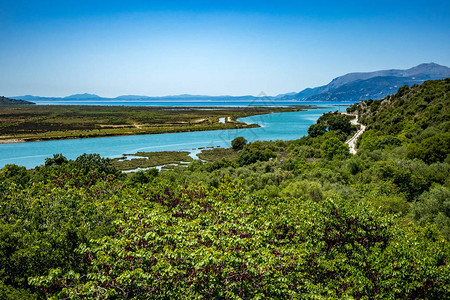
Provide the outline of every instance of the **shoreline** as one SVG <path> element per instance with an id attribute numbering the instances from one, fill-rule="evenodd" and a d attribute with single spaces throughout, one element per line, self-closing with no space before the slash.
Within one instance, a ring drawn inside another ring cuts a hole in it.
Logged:
<path id="1" fill-rule="evenodd" d="M 22 139 L 18 139 L 16 138 L 14 139 L 10 139 L 0 140 L 0 144 L 6 144 L 21 143 L 25 143 L 26 141 Z"/>
<path id="2" fill-rule="evenodd" d="M 122 136 L 147 135 L 189 132 L 210 131 L 233 129 L 237 129 L 256 128 L 261 126 L 255 123 L 249 123 L 237 121 L 235 117 L 228 115 L 224 115 L 226 123 L 211 124 L 206 127 L 171 127 L 167 124 L 161 123 L 161 127 L 157 126 L 150 127 L 144 127 L 145 123 L 134 127 L 126 127 L 120 124 L 118 128 L 111 127 L 103 129 L 92 129 L 70 134 L 69 131 L 62 131 L 61 135 L 49 136 L 48 137 L 30 134 L 24 137 L 16 136 L 12 137 L 11 135 L 5 138 L 0 137 L 0 145 L 5 144 L 10 144 L 47 141 L 63 140 L 82 139 Z M 301 111 L 312 109 L 320 109 L 321 107 L 306 105 L 296 105 L 288 107 L 278 107 L 256 106 L 249 108 L 264 109 L 268 111 L 260 111 L 237 117 L 238 118 L 248 117 L 267 114 L 288 112 Z M 168 109 L 175 110 L 179 109 L 190 110 L 196 110 L 200 107 L 152 107 L 164 110 Z M 239 109 L 240 108 L 216 107 L 201 107 L 202 110 L 206 109 L 216 111 Z M 115 129 L 123 129 L 123 132 L 109 132 L 107 131 Z M 49 131 L 43 134 L 50 134 L 61 131 Z M 125 130 L 130 128 L 136 130 L 136 132 Z M 104 124 L 103 126 L 116 126 L 118 125 Z M 158 132 L 164 125 L 168 125 L 165 128 Z M 139 107 L 131 107 L 131 109 L 135 109 Z M 272 111 L 275 110 L 284 110 L 286 111 Z"/>
<path id="3" fill-rule="evenodd" d="M 79 137 L 60 137 L 38 138 L 26 138 L 0 139 L 0 144 L 11 144 L 20 143 L 37 142 L 48 141 L 63 140 L 86 139 L 98 138 L 109 137 L 126 136 L 149 135 L 154 135 L 175 133 L 192 132 L 210 131 L 223 130 L 244 129 L 249 128 L 254 128 L 261 127 L 260 125 L 236 121 L 234 121 L 233 124 L 240 124 L 244 125 L 240 127 L 224 128 L 217 128 L 213 129 L 209 128 L 199 129 L 194 130 L 190 129 L 182 130 L 167 131 L 159 132 L 146 132 L 115 134 L 101 134 L 93 136 L 88 135 Z"/>

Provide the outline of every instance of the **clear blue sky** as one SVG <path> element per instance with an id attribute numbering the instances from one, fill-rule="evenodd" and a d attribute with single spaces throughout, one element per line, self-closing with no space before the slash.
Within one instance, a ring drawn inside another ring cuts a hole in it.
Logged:
<path id="1" fill-rule="evenodd" d="M 77 93 L 93 93 L 105 96 L 132 94 L 153 96 L 175 94 L 237 95 L 266 93 L 270 95 L 300 90 L 325 84 L 335 77 L 349 72 L 412 67 L 425 61 L 450 66 L 450 1 L 283 1 L 114 1 L 72 1 L 0 0 L 0 95 L 13 96 L 28 94 L 44 96 L 64 96 Z"/>

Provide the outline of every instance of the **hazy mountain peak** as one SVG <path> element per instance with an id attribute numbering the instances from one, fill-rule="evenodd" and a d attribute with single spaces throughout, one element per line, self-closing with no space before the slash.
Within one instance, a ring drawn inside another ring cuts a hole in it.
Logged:
<path id="1" fill-rule="evenodd" d="M 290 93 L 282 94 L 272 97 L 262 97 L 246 95 L 242 96 L 216 96 L 196 95 L 186 94 L 154 97 L 135 95 L 123 95 L 112 99 L 125 100 L 184 100 L 188 101 L 197 100 L 252 100 L 264 98 L 278 100 L 299 100 L 322 101 L 357 101 L 361 99 L 380 99 L 389 94 L 396 93 L 399 87 L 406 85 L 420 84 L 427 80 L 443 79 L 450 76 L 450 68 L 431 62 L 429 63 L 423 63 L 411 68 L 404 70 L 396 69 L 392 69 L 369 72 L 355 72 L 347 74 L 334 78 L 329 84 L 313 88 L 307 88 L 298 93 Z M 35 101 L 40 100 L 55 100 L 59 99 L 72 100 L 111 100 L 111 98 L 104 98 L 94 94 L 85 93 L 83 94 L 76 94 L 62 98 L 58 97 L 41 97 L 28 95 L 19 97 L 11 97 L 9 98 Z"/>
<path id="2" fill-rule="evenodd" d="M 398 84 L 405 85 L 420 84 L 426 80 L 437 79 L 442 79 L 450 76 L 450 68 L 432 62 L 430 63 L 423 63 L 409 69 L 404 70 L 396 69 L 392 69 L 369 72 L 355 72 L 346 74 L 335 78 L 328 84 L 324 86 L 312 89 L 306 89 L 294 96 L 293 99 L 303 100 L 307 99 L 322 100 L 340 99 L 345 98 L 349 101 L 356 101 L 360 99 L 380 99 L 388 94 L 395 93 L 400 86 Z M 333 94 L 339 91 L 339 97 Z M 346 93 L 352 90 L 351 95 Z M 356 86 L 361 90 L 355 90 Z M 359 81 L 366 81 L 362 83 Z"/>
<path id="3" fill-rule="evenodd" d="M 97 99 L 102 98 L 99 96 L 94 94 L 84 93 L 82 94 L 77 94 L 65 97 L 63 98 L 66 99 L 74 99 L 78 100 L 85 99 Z"/>
<path id="4" fill-rule="evenodd" d="M 420 74 L 438 75 L 446 76 L 450 76 L 450 68 L 432 62 L 430 63 L 424 63 L 414 67 L 407 70 L 406 71 L 406 76 L 412 76 Z"/>
<path id="5" fill-rule="evenodd" d="M 369 79 L 375 77 L 385 76 L 406 77 L 413 76 L 421 74 L 425 74 L 431 77 L 443 77 L 450 76 L 450 68 L 434 63 L 424 63 L 406 70 L 392 69 L 369 72 L 359 72 L 349 73 L 334 79 L 327 85 L 327 91 L 334 89 L 351 82 L 358 80 L 364 80 Z"/>

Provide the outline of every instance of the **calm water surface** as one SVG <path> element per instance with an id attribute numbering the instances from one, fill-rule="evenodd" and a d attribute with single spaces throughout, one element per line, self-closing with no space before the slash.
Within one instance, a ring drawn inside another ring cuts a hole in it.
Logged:
<path id="1" fill-rule="evenodd" d="M 155 100 L 151 101 L 147 100 L 113 100 L 115 99 L 107 100 L 78 100 L 56 99 L 50 99 L 48 100 L 34 100 L 32 101 L 39 105 L 89 105 L 112 106 L 182 106 L 187 107 L 192 106 L 197 107 L 201 106 L 220 107 L 234 107 L 257 106 L 277 106 L 298 105 L 302 105 L 307 102 L 302 102 L 294 100 L 261 100 L 187 100 Z M 328 106 L 331 102 L 314 102 L 314 105 L 320 105 L 322 104 Z M 312 103 L 311 101 L 306 104 Z"/>
<path id="2" fill-rule="evenodd" d="M 104 157 L 114 158 L 126 153 L 131 154 L 141 151 L 147 152 L 158 151 L 189 151 L 201 147 L 230 147 L 232 140 L 238 136 L 243 136 L 250 142 L 258 140 L 294 140 L 306 135 L 308 127 L 313 124 L 325 112 L 339 110 L 344 111 L 343 107 L 332 106 L 328 103 L 326 108 L 296 112 L 278 113 L 242 118 L 238 121 L 260 124 L 260 128 L 238 129 L 193 132 L 111 137 L 34 142 L 7 144 L 0 144 L 0 168 L 7 164 L 15 164 L 31 168 L 44 163 L 46 157 L 51 157 L 56 153 L 61 153 L 69 159 L 73 159 L 84 153 L 97 153 Z"/>

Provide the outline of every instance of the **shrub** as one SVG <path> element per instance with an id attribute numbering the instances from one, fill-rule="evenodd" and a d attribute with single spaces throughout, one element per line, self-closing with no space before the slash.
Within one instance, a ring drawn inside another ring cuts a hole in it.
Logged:
<path id="1" fill-rule="evenodd" d="M 23 186 L 27 185 L 30 179 L 30 176 L 25 167 L 21 166 L 18 166 L 14 164 L 8 164 L 3 167 L 0 171 L 0 180 L 2 181 L 9 182 L 9 183 L 13 182 L 18 185 Z"/>
<path id="2" fill-rule="evenodd" d="M 423 140 L 418 144 L 413 144 L 408 148 L 407 157 L 412 158 L 418 158 L 429 164 L 437 162 L 443 162 L 447 157 L 450 153 L 450 131 L 445 133 L 439 133 L 431 137 L 427 138 Z"/>
<path id="3" fill-rule="evenodd" d="M 237 138 L 233 139 L 231 143 L 233 150 L 238 151 L 238 150 L 242 150 L 247 143 L 247 140 L 243 137 L 235 137 Z"/>
<path id="4" fill-rule="evenodd" d="M 130 180 L 131 184 L 135 185 L 138 184 L 144 184 L 152 182 L 154 178 L 158 176 L 159 172 L 156 168 L 151 168 L 151 169 L 144 171 L 139 171 L 135 173 L 131 176 L 129 180 Z"/>
<path id="5" fill-rule="evenodd" d="M 327 131 L 327 126 L 324 124 L 318 123 L 311 125 L 308 129 L 308 135 L 312 137 L 316 137 L 322 135 Z"/>
<path id="6" fill-rule="evenodd" d="M 241 166 L 255 163 L 259 161 L 267 161 L 271 158 L 275 158 L 277 156 L 276 155 L 272 150 L 268 149 L 262 150 L 250 149 L 246 149 L 246 150 L 242 152 L 240 156 L 238 161 Z"/>
<path id="7" fill-rule="evenodd" d="M 48 166 L 56 165 L 60 165 L 64 164 L 68 162 L 68 159 L 64 156 L 61 154 L 55 154 L 54 153 L 53 158 L 46 158 L 45 161 L 45 165 Z"/>
<path id="8" fill-rule="evenodd" d="M 348 156 L 350 154 L 348 146 L 340 141 L 339 139 L 333 137 L 324 141 L 321 148 L 322 150 L 322 156 L 326 159 L 331 160 L 335 158 L 339 158 L 341 159 Z"/>
<path id="9" fill-rule="evenodd" d="M 411 219 L 418 225 L 425 226 L 427 223 L 436 224 L 437 227 L 447 240 L 450 240 L 450 189 L 442 186 L 437 186 L 430 189 L 430 191 L 423 193 L 412 205 L 410 215 Z"/>

